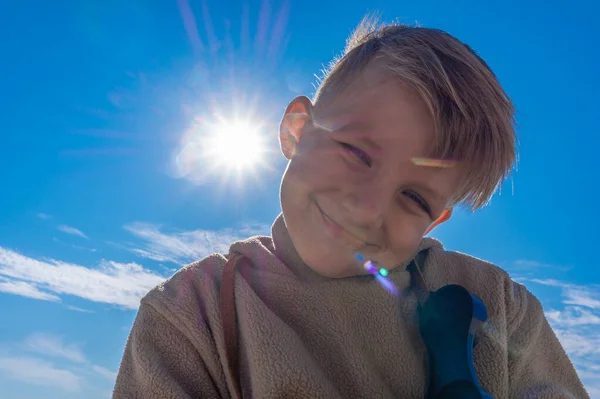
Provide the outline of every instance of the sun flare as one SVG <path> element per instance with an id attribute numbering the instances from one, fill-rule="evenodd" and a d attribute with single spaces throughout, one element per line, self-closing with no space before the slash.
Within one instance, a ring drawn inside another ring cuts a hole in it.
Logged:
<path id="1" fill-rule="evenodd" d="M 220 116 L 213 116 L 210 121 L 203 118 L 197 118 L 182 139 L 182 144 L 175 158 L 178 175 L 189 178 L 197 183 L 203 183 L 210 176 L 216 176 L 223 181 L 233 177 L 241 180 L 242 176 L 258 173 L 258 169 L 265 166 L 267 153 L 267 147 L 263 132 L 264 128 L 263 123 L 251 118 L 229 118 Z"/>
<path id="2" fill-rule="evenodd" d="M 262 137 L 250 121 L 234 121 L 232 122 L 222 122 L 213 127 L 213 131 L 209 133 L 205 148 L 206 156 L 224 168 L 241 170 L 254 167 L 262 160 L 264 149 L 264 145 Z"/>

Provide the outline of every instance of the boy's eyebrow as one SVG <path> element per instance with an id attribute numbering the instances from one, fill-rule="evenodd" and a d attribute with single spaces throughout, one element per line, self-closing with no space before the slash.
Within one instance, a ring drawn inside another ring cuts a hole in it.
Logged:
<path id="1" fill-rule="evenodd" d="M 356 139 L 362 142 L 372 149 L 376 151 L 382 151 L 381 147 L 376 141 L 372 140 L 369 136 L 364 134 L 369 131 L 373 130 L 373 126 L 371 123 L 363 122 L 354 122 L 343 126 L 336 130 L 337 132 L 342 133 L 363 133 L 360 137 L 356 137 Z"/>
<path id="2" fill-rule="evenodd" d="M 414 185 L 416 186 L 423 191 L 427 192 L 428 194 L 436 200 L 446 203 L 447 199 L 442 195 L 437 192 L 438 191 L 429 186 L 424 184 L 418 183 Z"/>

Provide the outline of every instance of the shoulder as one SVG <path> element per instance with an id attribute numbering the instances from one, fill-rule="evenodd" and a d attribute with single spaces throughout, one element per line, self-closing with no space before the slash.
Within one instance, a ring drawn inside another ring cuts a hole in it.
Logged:
<path id="1" fill-rule="evenodd" d="M 198 261 L 192 263 L 180 269 L 172 276 L 151 290 L 142 300 L 142 305 L 150 305 L 166 317 L 174 324 L 182 321 L 177 319 L 194 319 L 200 316 L 209 324 L 218 323 L 219 313 L 219 294 L 224 266 L 232 253 L 243 253 L 255 263 L 259 262 L 265 258 L 265 253 L 270 253 L 269 248 L 273 246 L 270 238 L 261 236 L 233 242 L 229 249 L 228 254 L 214 253 Z"/>
<path id="2" fill-rule="evenodd" d="M 188 328 L 195 330 L 202 326 L 209 327 L 212 323 L 219 323 L 219 290 L 222 272 L 224 266 L 227 260 L 226 256 L 222 254 L 212 254 L 203 259 L 183 267 L 172 276 L 151 290 L 141 301 L 142 306 L 151 306 L 171 323 L 184 330 Z"/>
<path id="3" fill-rule="evenodd" d="M 218 302 L 218 290 L 221 272 L 226 260 L 226 256 L 215 254 L 186 266 L 150 291 L 142 300 L 127 343 L 115 390 L 120 396 L 129 397 L 172 396 L 179 392 L 182 396 L 185 391 L 197 397 L 201 396 L 218 397 L 217 391 L 227 392 L 224 374 L 220 362 L 220 354 L 223 349 Z"/>
<path id="4" fill-rule="evenodd" d="M 513 280 L 507 271 L 490 262 L 461 252 L 445 250 L 441 243 L 437 242 L 430 246 L 425 269 L 430 268 L 429 273 L 432 284 L 431 289 L 437 289 L 448 284 L 458 284 L 464 286 L 474 295 L 478 297 L 492 310 L 501 311 L 505 316 L 508 325 L 519 325 L 525 316 L 543 315 L 542 307 L 538 299 L 523 285 Z"/>
<path id="5" fill-rule="evenodd" d="M 212 254 L 200 260 L 180 268 L 174 275 L 167 279 L 152 290 L 148 294 L 144 299 L 145 300 L 155 296 L 164 298 L 170 300 L 176 300 L 183 295 L 187 295 L 191 289 L 200 288 L 204 290 L 210 286 L 214 286 L 218 281 L 224 265 L 227 260 L 227 256 L 222 254 Z"/>
<path id="6" fill-rule="evenodd" d="M 506 271 L 500 267 L 488 261 L 457 251 L 447 251 L 440 242 L 429 238 L 428 253 L 425 270 L 429 269 L 429 272 L 434 280 L 440 284 L 444 285 L 449 284 L 458 284 L 471 286 L 475 289 L 480 286 L 495 285 L 509 281 L 512 281 Z"/>
<path id="7" fill-rule="evenodd" d="M 148 297 L 158 296 L 168 298 L 179 296 L 183 293 L 192 288 L 203 288 L 203 292 L 206 288 L 218 286 L 223 269 L 225 264 L 232 253 L 242 253 L 251 258 L 254 253 L 270 251 L 273 247 L 272 238 L 268 236 L 252 236 L 245 239 L 232 240 L 227 250 L 227 246 L 219 246 L 224 250 L 210 254 L 203 258 L 187 265 L 178 270 L 175 274 L 156 287 L 148 293 Z"/>

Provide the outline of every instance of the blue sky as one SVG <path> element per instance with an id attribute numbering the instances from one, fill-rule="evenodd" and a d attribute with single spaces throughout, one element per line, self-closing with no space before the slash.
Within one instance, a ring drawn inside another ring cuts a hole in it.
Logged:
<path id="1" fill-rule="evenodd" d="M 266 232 L 279 211 L 278 184 L 286 163 L 277 151 L 277 123 L 288 101 L 298 94 L 313 94 L 318 71 L 342 50 L 346 37 L 365 12 L 381 11 L 383 18 L 445 29 L 471 45 L 489 62 L 517 107 L 520 141 L 518 169 L 491 205 L 473 215 L 462 212 L 432 234 L 450 248 L 500 264 L 540 298 L 549 319 L 593 397 L 600 397 L 600 276 L 597 259 L 598 187 L 600 60 L 596 49 L 600 34 L 596 19 L 600 9 L 590 1 L 557 5 L 539 1 L 507 1 L 491 6 L 479 1 L 368 1 L 345 1 L 343 8 L 321 1 L 103 1 L 4 1 L 0 15 L 0 183 L 0 396 L 4 398 L 108 398 L 140 296 L 184 264 L 216 251 L 225 251 L 233 239 Z M 261 167 L 237 176 L 230 170 L 213 171 L 213 164 L 190 159 L 189 128 L 199 121 L 231 120 L 235 115 L 253 120 L 267 147 Z"/>

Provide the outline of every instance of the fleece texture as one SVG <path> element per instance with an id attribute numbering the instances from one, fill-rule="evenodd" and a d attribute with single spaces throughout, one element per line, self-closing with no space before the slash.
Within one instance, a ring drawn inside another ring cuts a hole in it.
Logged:
<path id="1" fill-rule="evenodd" d="M 244 398 L 424 398 L 427 380 L 426 349 L 419 335 L 417 320 L 417 299 L 410 289 L 410 273 L 403 267 L 392 270 L 388 277 L 401 292 L 399 296 L 390 295 L 371 275 L 339 279 L 324 278 L 316 274 L 298 257 L 280 214 L 273 226 L 270 237 L 255 237 L 232 244 L 229 256 L 216 254 L 183 268 L 144 297 L 128 339 L 113 394 L 114 399 L 153 398 L 231 398 L 235 396 L 232 378 L 227 367 L 219 307 L 220 282 L 224 264 L 232 253 L 242 253 L 252 262 L 251 271 L 236 275 L 235 287 L 241 390 Z M 522 285 L 512 281 L 505 271 L 489 263 L 460 253 L 446 251 L 438 241 L 426 237 L 418 250 L 429 250 L 423 270 L 428 289 L 435 290 L 449 284 L 462 285 L 485 302 L 490 318 L 474 350 L 475 369 L 482 387 L 496 398 L 589 398 L 570 361 L 546 319 L 539 301 Z"/>

